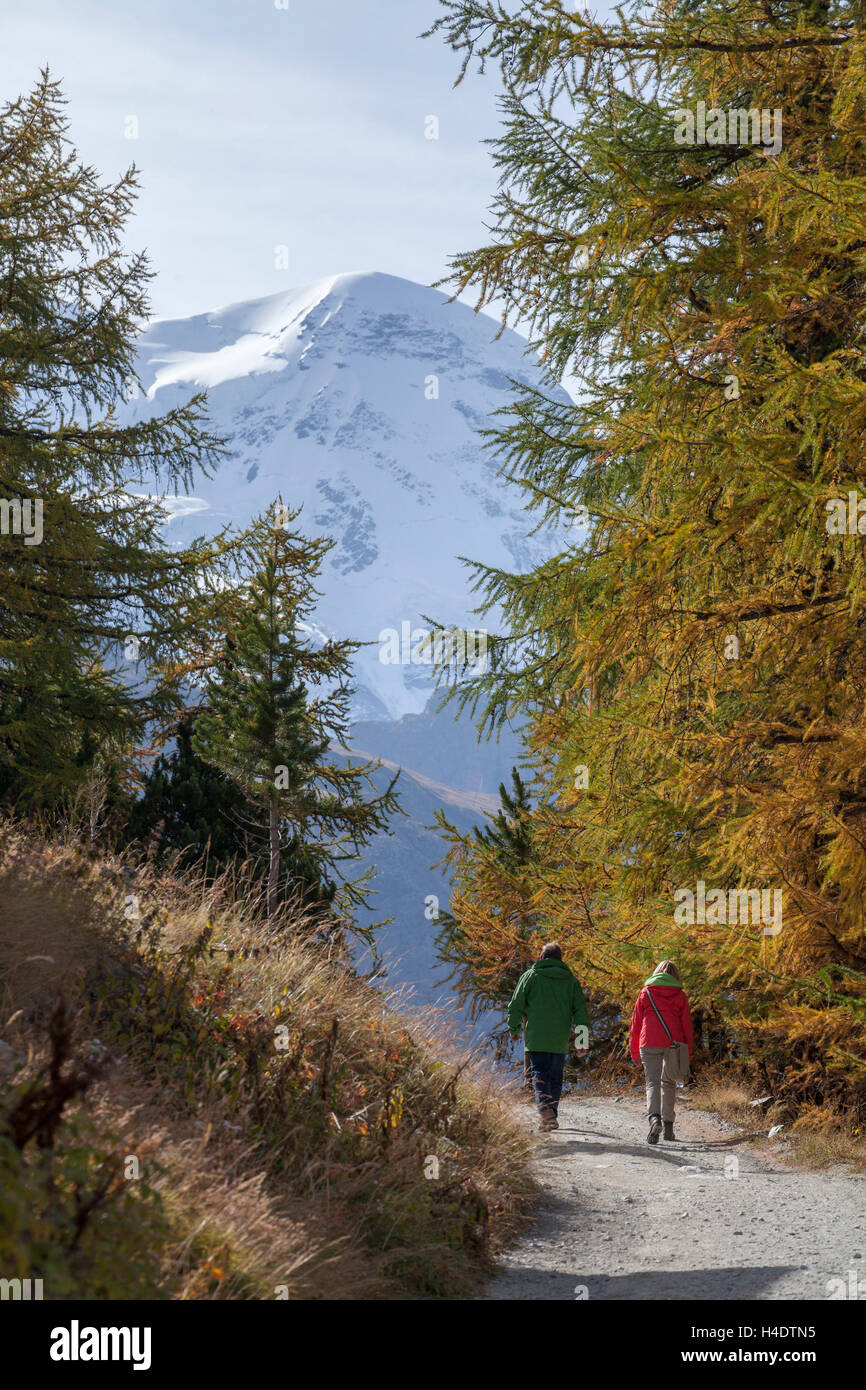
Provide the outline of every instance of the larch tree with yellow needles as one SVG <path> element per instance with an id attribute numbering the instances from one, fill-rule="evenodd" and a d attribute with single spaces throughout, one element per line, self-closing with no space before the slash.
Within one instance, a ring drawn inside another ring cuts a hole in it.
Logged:
<path id="1" fill-rule="evenodd" d="M 573 544 L 529 576 L 475 566 L 485 610 L 500 604 L 506 616 L 483 677 L 464 681 L 460 693 L 491 724 L 519 712 L 529 718 L 536 785 L 534 906 L 576 960 L 584 983 L 625 1006 L 655 958 L 675 956 L 692 1000 L 779 1091 L 810 1105 L 850 1108 L 866 1085 L 866 606 L 866 338 L 866 36 L 863 4 L 838 0 L 705 3 L 689 0 L 626 6 L 604 24 L 553 0 L 530 0 L 516 11 L 488 0 L 445 0 L 436 27 L 462 58 L 461 78 L 475 64 L 500 68 L 504 127 L 491 146 L 500 176 L 489 244 L 454 258 L 452 284 L 526 326 L 554 384 L 570 377 L 574 404 L 541 391 L 520 391 L 488 435 L 507 475 L 522 486 L 534 517 L 572 525 Z M 478 851 L 465 844 L 457 890 L 478 887 Z"/>

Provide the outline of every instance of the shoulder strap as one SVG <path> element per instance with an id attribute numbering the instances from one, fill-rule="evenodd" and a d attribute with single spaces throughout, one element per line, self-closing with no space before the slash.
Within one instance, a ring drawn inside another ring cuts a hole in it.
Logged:
<path id="1" fill-rule="evenodd" d="M 656 1005 L 649 987 L 645 987 L 646 993 L 650 1000 L 651 1005 L 671 1042 L 674 1042 L 672 1034 Z"/>

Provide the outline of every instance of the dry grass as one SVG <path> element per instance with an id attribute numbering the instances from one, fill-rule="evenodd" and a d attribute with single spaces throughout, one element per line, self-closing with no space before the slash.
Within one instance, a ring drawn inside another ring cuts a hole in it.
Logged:
<path id="1" fill-rule="evenodd" d="M 48 842 L 29 831 L 0 826 L 0 1033 L 27 1064 L 6 1081 L 7 1108 L 33 1080 L 45 1056 L 45 1024 L 59 989 L 75 1005 L 78 1055 L 106 1051 L 105 1075 L 68 1112 L 87 1126 L 95 1150 L 138 1161 L 141 1176 L 122 1183 L 124 1202 L 140 1192 L 155 1205 L 146 1225 L 155 1296 L 177 1298 L 388 1298 L 470 1296 L 481 1287 L 495 1250 L 508 1240 L 533 1198 L 528 1141 L 505 1090 L 481 1064 L 455 1047 L 443 1020 L 431 1012 L 402 1014 L 310 938 L 311 924 L 290 913 L 277 931 L 220 885 L 205 889 L 195 878 L 90 856 L 76 840 Z M 99 1296 L 88 1281 L 87 1250 L 105 1288 L 96 1218 L 71 1263 L 80 1296 Z M 67 1150 L 80 1152 L 80 1138 L 74 1129 Z M 125 920 L 134 896 L 139 917 Z"/>
<path id="2" fill-rule="evenodd" d="M 285 1290 L 294 1299 L 367 1299 L 402 1296 L 398 1283 L 387 1276 L 382 1259 L 356 1239 L 342 1222 L 339 1208 L 321 1197 L 295 1197 L 269 1189 L 267 1169 L 251 1160 L 247 1137 L 224 1127 L 222 1121 L 176 1116 L 168 1118 L 158 1086 L 147 1087 L 121 1064 L 93 1098 L 90 1116 L 99 1131 L 120 1142 L 126 1155 L 136 1155 L 161 1196 L 170 1231 L 160 1255 L 162 1281 L 171 1297 L 179 1299 L 224 1298 L 276 1298 Z"/>
<path id="3" fill-rule="evenodd" d="M 791 1129 L 792 1146 L 785 1156 L 793 1164 L 814 1169 L 843 1166 L 853 1172 L 866 1172 L 866 1139 L 857 1120 L 848 1115 L 817 1107 L 810 1107 L 801 1111 Z"/>
<path id="4" fill-rule="evenodd" d="M 843 1165 L 853 1171 L 866 1171 L 866 1138 L 861 1134 L 858 1122 L 850 1116 L 824 1107 L 803 1107 L 795 1117 L 784 1103 L 771 1102 L 764 1106 L 755 1106 L 750 1103 L 766 1093 L 756 1089 L 746 1074 L 732 1069 L 730 1065 L 718 1064 L 702 1071 L 698 1080 L 689 1092 L 693 1106 L 717 1114 L 756 1139 L 764 1138 L 773 1125 L 783 1126 L 779 1144 L 773 1146 L 773 1154 L 793 1166 L 814 1170 Z"/>
<path id="5" fill-rule="evenodd" d="M 713 1112 L 748 1133 L 763 1134 L 773 1121 L 767 1121 L 763 1108 L 750 1106 L 750 1101 L 758 1097 L 745 1080 L 725 1066 L 719 1064 L 703 1069 L 689 1090 L 690 1102 L 697 1108 Z"/>

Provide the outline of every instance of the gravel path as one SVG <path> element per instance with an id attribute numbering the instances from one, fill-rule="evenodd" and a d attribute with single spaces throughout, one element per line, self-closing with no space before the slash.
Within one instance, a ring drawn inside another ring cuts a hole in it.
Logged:
<path id="1" fill-rule="evenodd" d="M 485 1298 L 497 1300 L 786 1299 L 827 1300 L 835 1288 L 827 1281 L 840 1280 L 866 1300 L 866 1179 L 854 1175 L 798 1172 L 760 1155 L 737 1131 L 713 1115 L 678 1105 L 677 1142 L 647 1146 L 645 1114 L 637 1097 L 564 1100 L 560 1105 L 560 1131 L 538 1137 L 537 1173 L 545 1196 L 535 1224 L 502 1260 L 502 1271 L 490 1284 Z M 536 1126 L 535 1118 L 527 1105 L 527 1123 Z"/>

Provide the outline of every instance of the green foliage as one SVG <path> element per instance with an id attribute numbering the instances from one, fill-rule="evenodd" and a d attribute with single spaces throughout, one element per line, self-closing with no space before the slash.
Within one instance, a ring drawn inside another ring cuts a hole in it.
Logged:
<path id="1" fill-rule="evenodd" d="M 123 236 L 138 186 L 134 168 L 109 185 L 80 162 L 68 139 L 60 87 L 45 73 L 29 95 L 8 103 L 0 112 L 0 499 L 11 510 L 0 531 L 3 602 L 0 608 L 0 796 L 28 806 L 52 806 L 86 780 L 85 737 L 108 755 L 123 755 L 177 705 L 180 667 L 207 642 L 210 610 L 220 607 L 224 581 L 234 570 L 225 538 L 171 552 L 161 540 L 162 507 L 135 485 L 174 491 L 221 457 L 223 444 L 205 428 L 203 396 L 156 419 L 121 427 L 113 414 L 134 382 L 135 338 L 148 312 L 146 258 L 124 253 Z M 124 646 L 131 635 L 140 637 L 143 672 L 125 662 Z"/>
<path id="2" fill-rule="evenodd" d="M 153 841 L 155 852 L 161 855 L 183 852 L 186 860 L 195 864 L 205 863 L 217 874 L 235 860 L 243 860 L 253 853 L 250 833 L 253 827 L 250 815 L 253 808 L 233 780 L 197 756 L 192 750 L 193 722 L 186 718 L 177 726 L 174 750 L 160 754 L 149 773 L 141 796 L 131 810 L 126 829 L 129 841 Z"/>
<path id="3" fill-rule="evenodd" d="M 499 787 L 501 806 L 492 822 L 484 827 L 473 827 L 473 833 L 478 845 L 492 854 L 508 868 L 519 869 L 533 862 L 536 858 L 531 831 L 529 791 L 516 768 L 512 768 L 512 791 L 508 791 L 502 782 Z"/>
<path id="4" fill-rule="evenodd" d="M 108 1299 L 159 1297 L 159 1255 L 167 1227 L 158 1197 L 145 1181 L 127 1182 L 122 1154 L 104 1148 L 104 1137 L 76 1107 L 102 1071 L 98 1057 L 75 1057 L 73 1011 L 58 998 L 48 1025 L 48 1057 L 43 1067 L 27 1075 L 22 1060 L 12 1055 L 12 1074 L 0 1082 L 0 1265 L 6 1278 L 42 1280 L 42 1297 L 57 1300 L 74 1296 Z"/>
<path id="5" fill-rule="evenodd" d="M 540 862 L 535 848 L 529 791 L 516 767 L 512 769 L 512 791 L 500 783 L 501 806 L 488 825 L 463 833 L 448 821 L 443 811 L 437 812 L 437 821 L 449 846 L 446 860 L 456 872 L 449 910 L 440 914 L 441 924 L 436 940 L 438 958 L 449 968 L 461 1002 L 475 1019 L 491 1007 L 505 1007 L 523 970 L 538 954 L 539 931 L 543 930 L 532 907 L 533 874 Z"/>
<path id="6" fill-rule="evenodd" d="M 551 390 L 519 392 L 488 439 L 537 516 L 574 526 L 572 544 L 528 576 L 474 567 L 485 610 L 502 605 L 505 632 L 489 644 L 489 672 L 459 692 L 488 722 L 522 711 L 532 718 L 529 752 L 537 771 L 532 906 L 552 922 L 590 988 L 627 1007 L 646 968 L 663 954 L 677 958 L 696 1009 L 758 1063 L 770 1085 L 807 1101 L 861 1095 L 866 991 L 866 798 L 863 793 L 866 554 L 860 534 L 835 534 L 826 524 L 831 500 L 862 488 L 866 376 L 863 310 L 866 299 L 863 6 L 859 3 L 681 3 L 626 7 L 605 23 L 546 0 L 532 0 L 515 15 L 489 0 L 446 0 L 439 24 L 464 61 L 495 64 L 502 77 L 504 128 L 492 146 L 500 177 L 491 244 L 456 257 L 452 284 L 527 326 L 554 384 L 570 376 L 573 401 Z M 674 894 L 700 881 L 724 891 L 744 886 L 782 891 L 784 930 L 770 938 L 756 926 L 674 919 Z M 773 155 L 747 142 L 677 144 L 677 111 L 706 108 L 781 111 L 783 143 Z M 479 921 L 495 918 L 479 874 L 465 881 Z M 492 931 L 482 985 L 515 937 Z"/>
<path id="7" fill-rule="evenodd" d="M 283 837 L 288 836 L 290 855 L 305 857 L 307 882 L 320 883 L 326 902 L 337 894 L 330 876 L 339 865 L 355 859 L 371 836 L 387 827 L 389 813 L 397 808 L 393 779 L 384 793 L 376 794 L 372 776 L 376 763 L 341 765 L 326 758 L 329 748 L 347 738 L 350 662 L 358 643 L 332 639 L 313 644 L 303 634 L 318 595 L 314 583 L 332 541 L 310 539 L 288 529 L 299 513 L 282 514 L 282 504 L 276 503 L 274 522 L 259 521 L 250 544 L 251 571 L 244 589 L 237 595 L 234 621 L 226 633 L 217 663 L 207 682 L 205 703 L 196 724 L 192 748 L 198 756 L 224 771 L 260 811 L 260 823 L 268 827 L 270 851 L 268 911 L 276 911 Z M 339 899 L 349 907 L 365 902 L 365 879 L 343 881 Z"/>
<path id="8" fill-rule="evenodd" d="M 174 750 L 157 758 L 147 778 L 142 795 L 132 806 L 123 830 L 124 843 L 146 847 L 147 853 L 160 861 L 180 855 L 180 863 L 201 867 L 210 880 L 229 870 L 239 875 L 252 893 L 259 892 L 269 870 L 267 832 L 262 826 L 259 808 L 247 798 L 234 780 L 196 755 L 192 747 L 194 724 L 189 718 L 178 725 Z M 336 893 L 336 884 L 323 882 L 319 866 L 298 838 L 282 834 L 280 846 L 280 900 L 300 901 L 304 906 L 328 907 Z"/>
<path id="9" fill-rule="evenodd" d="M 0 1132 L 0 1265 L 6 1278 L 42 1279 L 45 1300 L 84 1299 L 102 1300 L 166 1298 L 160 1285 L 159 1254 L 168 1227 L 157 1194 L 143 1182 L 125 1182 L 117 1177 L 123 1157 L 104 1149 L 92 1126 L 83 1120 L 64 1123 L 59 1147 L 46 1153 L 21 1152 Z M 117 1178 L 113 1189 L 105 1198 L 99 1196 L 108 1176 Z M 97 1204 L 82 1227 L 81 1213 L 94 1198 Z"/>

